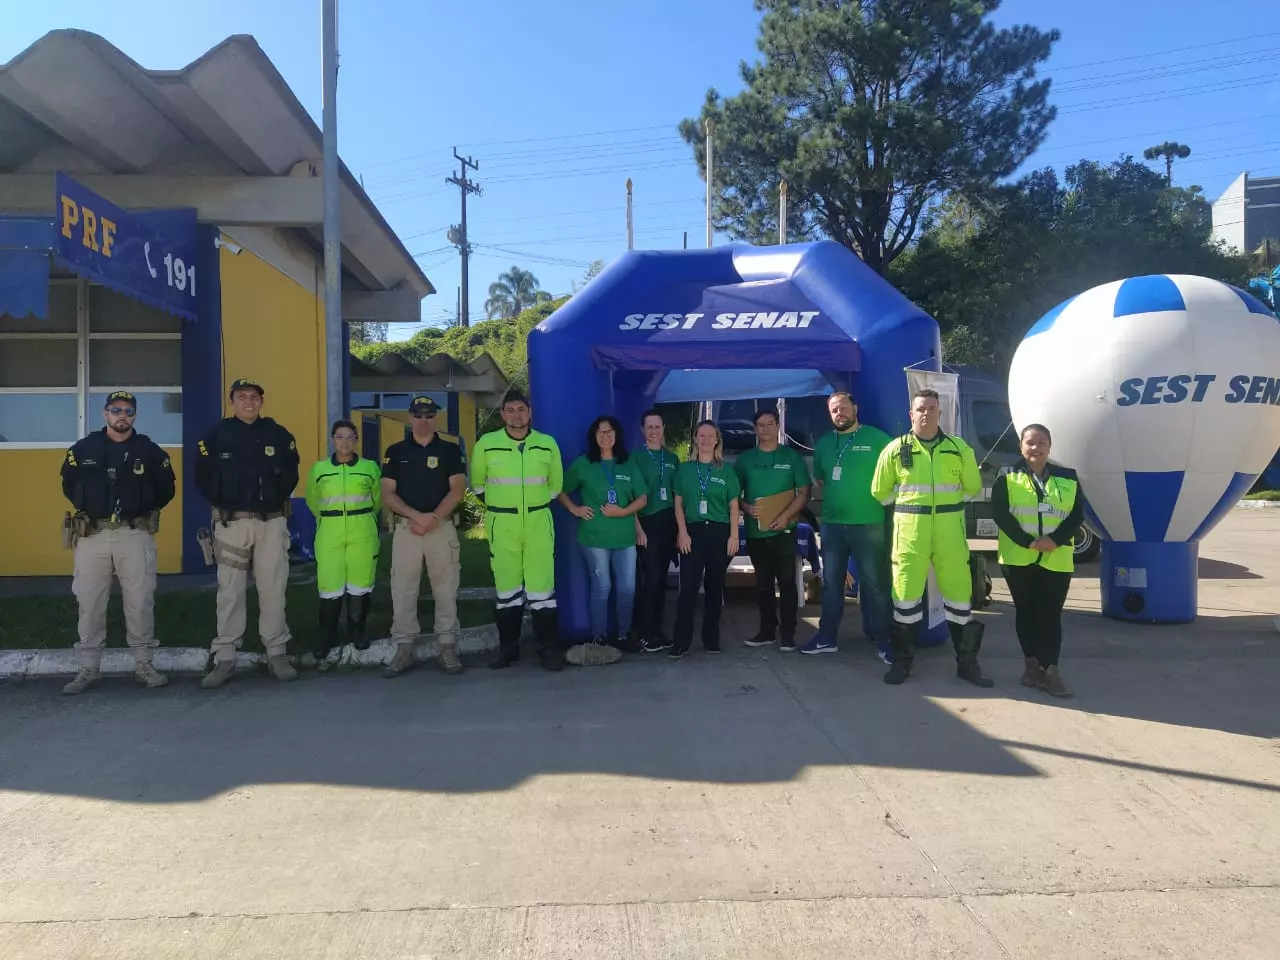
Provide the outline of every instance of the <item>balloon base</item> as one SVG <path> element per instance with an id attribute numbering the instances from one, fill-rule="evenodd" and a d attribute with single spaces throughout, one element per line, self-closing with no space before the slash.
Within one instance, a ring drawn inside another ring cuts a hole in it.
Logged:
<path id="1" fill-rule="evenodd" d="M 1100 581 L 1103 615 L 1118 620 L 1152 623 L 1185 623 L 1195 620 L 1197 609 L 1198 566 L 1198 542 L 1115 542 L 1103 540 L 1101 547 Z"/>

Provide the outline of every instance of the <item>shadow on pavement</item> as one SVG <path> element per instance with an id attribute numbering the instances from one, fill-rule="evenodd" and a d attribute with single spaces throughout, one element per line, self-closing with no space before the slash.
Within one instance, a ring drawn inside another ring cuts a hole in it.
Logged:
<path id="1" fill-rule="evenodd" d="M 1247 567 L 1236 563 L 1204 557 L 1198 559 L 1198 577 L 1202 580 L 1255 580 L 1262 579 L 1261 575 L 1252 571 Z"/>
<path id="2" fill-rule="evenodd" d="M 496 674 L 477 664 L 460 678 L 447 677 L 429 666 L 390 682 L 374 672 L 320 676 L 310 672 L 288 686 L 257 676 L 241 676 L 220 691 L 203 691 L 193 677 L 175 677 L 168 688 L 150 692 L 118 677 L 75 699 L 59 696 L 61 680 L 14 682 L 0 690 L 0 788 L 148 803 L 190 802 L 250 784 L 312 783 L 451 793 L 506 790 L 539 775 L 592 773 L 674 780 L 741 784 L 792 780 L 810 766 L 856 765 L 1022 778 L 1043 775 L 1014 751 L 1037 749 L 1020 741 L 1018 729 L 987 733 L 963 719 L 963 700 L 1032 700 L 1071 712 L 1110 715 L 1261 737 L 1280 736 L 1280 715 L 1273 709 L 1280 639 L 1265 617 L 1229 628 L 1151 627 L 1121 624 L 1082 614 L 1068 614 L 1063 665 L 1078 695 L 1062 702 L 1018 686 L 1022 657 L 1012 630 L 1012 608 L 998 602 L 982 615 L 989 628 L 982 660 L 999 685 L 984 692 L 956 680 L 950 645 L 919 651 L 915 673 L 907 686 L 892 689 L 881 682 L 882 667 L 865 641 L 846 639 L 838 656 L 813 657 L 740 647 L 752 624 L 750 606 L 729 607 L 724 656 L 696 652 L 681 662 L 634 657 L 608 668 L 574 668 L 550 675 L 529 662 Z M 850 607 L 843 632 L 856 633 L 857 609 Z"/>

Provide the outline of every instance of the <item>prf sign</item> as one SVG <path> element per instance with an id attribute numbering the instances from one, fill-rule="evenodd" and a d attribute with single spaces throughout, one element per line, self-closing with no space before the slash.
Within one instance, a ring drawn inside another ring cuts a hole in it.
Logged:
<path id="1" fill-rule="evenodd" d="M 78 236 L 82 246 L 107 258 L 111 258 L 118 224 L 104 215 L 101 216 L 87 205 L 82 205 L 74 198 L 60 192 L 59 201 L 61 211 L 60 224 L 60 231 L 63 238 L 73 241 Z"/>
<path id="2" fill-rule="evenodd" d="M 57 221 L 56 256 L 79 275 L 112 288 L 136 300 L 190 320 L 197 319 L 196 220 L 195 209 L 166 210 L 134 214 L 119 207 L 60 172 L 55 178 Z"/>

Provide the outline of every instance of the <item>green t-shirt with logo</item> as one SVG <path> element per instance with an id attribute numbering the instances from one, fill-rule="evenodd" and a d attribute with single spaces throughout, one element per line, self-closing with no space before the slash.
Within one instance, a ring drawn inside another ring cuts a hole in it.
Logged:
<path id="1" fill-rule="evenodd" d="M 814 474 L 823 484 L 822 519 L 824 523 L 845 524 L 876 524 L 884 521 L 884 507 L 870 492 L 879 454 L 892 441 L 888 435 L 873 426 L 861 424 L 853 432 L 841 434 L 833 430 L 821 437 L 815 446 L 813 457 Z"/>
<path id="2" fill-rule="evenodd" d="M 674 482 L 674 491 L 681 499 L 686 521 L 690 523 L 706 521 L 729 523 L 729 504 L 741 496 L 741 487 L 737 476 L 732 467 L 726 464 L 715 465 L 692 460 L 679 465 Z M 707 505 L 705 514 L 699 507 L 704 497 Z"/>
<path id="3" fill-rule="evenodd" d="M 763 497 L 786 492 L 793 492 L 811 483 L 809 471 L 801 455 L 792 447 L 781 445 L 766 453 L 757 446 L 739 455 L 734 465 L 743 489 L 743 495 L 750 503 Z M 746 519 L 746 534 L 748 538 L 760 538 L 774 536 L 784 531 L 761 529 L 757 521 L 748 515 Z M 794 521 L 786 529 L 794 529 Z"/>
<path id="4" fill-rule="evenodd" d="M 629 454 L 629 464 L 634 463 L 635 468 L 643 479 L 648 498 L 648 502 L 641 512 L 641 516 L 651 516 L 674 507 L 674 481 L 680 462 L 677 456 L 664 448 L 659 451 L 652 451 L 647 446 Z"/>
<path id="5" fill-rule="evenodd" d="M 581 545 L 610 549 L 621 549 L 636 545 L 635 516 L 608 517 L 603 514 L 601 507 L 607 503 L 611 482 L 616 495 L 616 505 L 624 508 L 648 491 L 637 469 L 634 455 L 630 455 L 625 463 L 617 464 L 611 459 L 592 462 L 583 454 L 573 461 L 565 475 L 563 489 L 566 494 L 578 492 L 580 502 L 594 510 L 593 519 L 578 521 L 577 540 Z"/>

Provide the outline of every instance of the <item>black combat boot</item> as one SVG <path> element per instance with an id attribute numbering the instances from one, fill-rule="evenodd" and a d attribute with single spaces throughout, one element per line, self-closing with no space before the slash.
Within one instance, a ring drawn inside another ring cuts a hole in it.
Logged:
<path id="1" fill-rule="evenodd" d="M 555 607 L 532 610 L 532 621 L 539 659 L 543 667 L 550 671 L 562 671 L 566 664 L 565 652 L 558 635 L 558 611 Z"/>
<path id="2" fill-rule="evenodd" d="M 913 663 L 917 625 L 894 622 L 890 632 L 890 643 L 893 662 L 883 679 L 885 683 L 892 685 L 901 685 L 910 675 Z"/>
<path id="3" fill-rule="evenodd" d="M 976 620 L 962 625 L 950 622 L 949 630 L 957 657 L 957 676 L 981 688 L 991 688 L 995 683 L 981 671 L 977 658 L 986 626 Z"/>
<path id="4" fill-rule="evenodd" d="M 352 644 L 355 649 L 361 651 L 369 649 L 370 641 L 367 635 L 367 620 L 372 601 L 372 592 L 355 597 L 348 594 L 347 601 L 348 629 Z"/>
<path id="5" fill-rule="evenodd" d="M 495 617 L 499 644 L 496 656 L 488 664 L 489 669 L 503 669 L 520 660 L 520 638 L 522 626 L 523 608 L 519 606 L 497 609 Z"/>
<path id="6" fill-rule="evenodd" d="M 343 602 L 342 597 L 320 599 L 318 617 L 319 631 L 311 652 L 319 664 L 323 666 L 332 649 L 340 645 L 339 630 Z"/>

